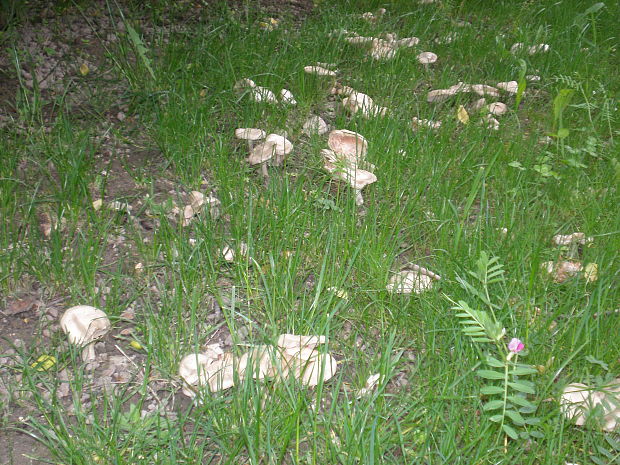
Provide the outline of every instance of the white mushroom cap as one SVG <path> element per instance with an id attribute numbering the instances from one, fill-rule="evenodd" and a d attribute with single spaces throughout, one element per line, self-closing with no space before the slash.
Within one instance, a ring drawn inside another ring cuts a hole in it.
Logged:
<path id="1" fill-rule="evenodd" d="M 312 387 L 316 386 L 322 381 L 326 381 L 333 377 L 337 369 L 337 360 L 329 354 L 322 354 L 314 350 L 312 356 L 307 358 L 283 355 L 282 363 L 286 370 L 307 387 Z"/>
<path id="2" fill-rule="evenodd" d="M 384 60 L 391 59 L 395 56 L 397 49 L 389 42 L 382 39 L 373 39 L 372 45 L 370 53 L 372 58 L 378 60 Z"/>
<path id="3" fill-rule="evenodd" d="M 293 95 L 290 91 L 286 89 L 282 89 L 280 92 L 280 98 L 282 102 L 291 105 L 297 105 L 297 102 Z"/>
<path id="4" fill-rule="evenodd" d="M 248 78 L 244 78 L 236 82 L 234 86 L 235 90 L 238 90 L 248 88 L 252 88 L 256 87 L 256 85 L 254 81 Z"/>
<path id="5" fill-rule="evenodd" d="M 507 92 L 508 93 L 512 94 L 516 94 L 518 90 L 518 82 L 516 81 L 509 81 L 507 82 L 501 82 L 497 83 L 496 87 Z"/>
<path id="6" fill-rule="evenodd" d="M 505 114 L 508 110 L 508 108 L 504 103 L 500 102 L 495 102 L 490 104 L 489 103 L 488 109 L 489 113 L 496 116 L 500 116 Z"/>
<path id="7" fill-rule="evenodd" d="M 409 294 L 413 292 L 418 294 L 432 287 L 433 283 L 433 278 L 426 274 L 413 270 L 404 270 L 397 273 L 391 277 L 386 287 L 389 292 L 404 294 Z"/>
<path id="8" fill-rule="evenodd" d="M 250 89 L 251 90 L 250 94 L 254 101 L 258 102 L 277 103 L 277 100 L 274 93 L 270 90 L 264 87 L 259 86 L 255 86 Z"/>
<path id="9" fill-rule="evenodd" d="M 326 122 L 319 116 L 315 115 L 311 115 L 306 121 L 303 126 L 302 131 L 306 135 L 310 136 L 314 134 L 322 135 L 328 131 L 328 127 Z"/>
<path id="10" fill-rule="evenodd" d="M 499 97 L 499 91 L 494 87 L 482 84 L 474 84 L 476 85 L 471 85 L 471 90 L 481 96 L 484 97 L 484 96 Z"/>
<path id="11" fill-rule="evenodd" d="M 403 47 L 412 47 L 418 44 L 420 40 L 419 38 L 415 37 L 408 37 L 410 38 L 405 38 L 397 40 L 394 43 L 395 46 L 400 48 Z"/>
<path id="12" fill-rule="evenodd" d="M 422 64 L 431 64 L 436 62 L 438 58 L 436 54 L 432 52 L 422 52 L 417 56 L 417 60 Z"/>
<path id="13" fill-rule="evenodd" d="M 412 122 L 412 126 L 415 131 L 421 127 L 424 127 L 432 129 L 437 129 L 441 127 L 442 123 L 441 121 L 437 121 L 435 122 L 431 120 L 426 119 L 422 119 L 415 117 L 413 117 Z"/>
<path id="14" fill-rule="evenodd" d="M 314 74 L 320 76 L 336 76 L 336 72 L 331 70 L 329 70 L 320 66 L 305 66 L 303 71 L 309 74 Z"/>
<path id="15" fill-rule="evenodd" d="M 109 330 L 111 326 L 110 322 L 107 316 L 103 311 L 91 306 L 81 305 L 68 308 L 61 318 L 60 323 L 61 328 L 68 336 L 69 342 L 76 345 L 85 346 L 82 355 L 83 360 L 87 362 L 95 359 L 94 346 L 92 342 L 104 336 Z"/>
<path id="16" fill-rule="evenodd" d="M 613 381 L 611 385 L 598 390 L 595 390 L 585 384 L 579 383 L 573 383 L 568 385 L 563 392 L 560 400 L 561 412 L 569 419 L 574 419 L 577 426 L 584 426 L 595 408 L 602 414 L 600 418 L 602 422 L 601 426 L 604 431 L 613 431 L 617 429 L 620 424 L 620 408 L 617 407 L 620 400 L 620 378 Z"/>
<path id="17" fill-rule="evenodd" d="M 273 133 L 268 135 L 265 139 L 266 143 L 274 143 L 274 148 L 275 154 L 278 159 L 278 162 L 281 162 L 284 157 L 290 153 L 293 149 L 293 145 L 285 136 Z"/>
<path id="18" fill-rule="evenodd" d="M 387 112 L 387 108 L 378 107 L 369 96 L 360 92 L 351 92 L 349 96 L 343 99 L 343 107 L 353 114 L 357 113 L 359 110 L 365 117 L 380 116 L 384 116 Z"/>
<path id="19" fill-rule="evenodd" d="M 477 111 L 482 109 L 486 104 L 486 99 L 483 97 L 482 97 L 472 104 L 471 109 L 473 111 Z"/>
<path id="20" fill-rule="evenodd" d="M 265 162 L 269 160 L 274 157 L 275 151 L 275 147 L 276 143 L 272 141 L 270 142 L 265 141 L 253 148 L 250 154 L 246 160 L 252 165 L 260 164 Z"/>
<path id="21" fill-rule="evenodd" d="M 195 391 L 191 387 L 199 386 L 200 384 L 204 384 L 206 367 L 210 362 L 211 358 L 209 356 L 202 354 L 195 353 L 186 356 L 181 360 L 179 368 L 179 375 L 184 382 L 182 392 L 189 397 L 195 397 Z"/>
<path id="22" fill-rule="evenodd" d="M 276 350 L 273 346 L 267 345 L 260 345 L 251 349 L 240 357 L 237 367 L 240 377 L 244 377 L 249 374 L 255 379 L 263 379 L 267 377 L 272 377 L 278 374 L 279 367 L 279 363 Z"/>
<path id="23" fill-rule="evenodd" d="M 255 141 L 260 140 L 266 137 L 266 132 L 260 129 L 254 128 L 239 128 L 235 130 L 235 137 L 239 139 Z"/>

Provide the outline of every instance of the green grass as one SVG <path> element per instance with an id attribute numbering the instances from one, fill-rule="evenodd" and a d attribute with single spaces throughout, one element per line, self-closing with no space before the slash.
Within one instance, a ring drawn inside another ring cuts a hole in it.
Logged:
<path id="1" fill-rule="evenodd" d="M 38 330 L 30 344 L 18 351 L 11 373 L 23 373 L 4 409 L 23 403 L 32 407 L 23 429 L 49 447 L 51 463 L 224 463 L 373 464 L 591 463 L 595 454 L 602 463 L 617 464 L 602 453 L 617 436 L 575 427 L 562 417 L 557 400 L 564 384 L 619 375 L 618 314 L 593 317 L 617 309 L 620 238 L 617 102 L 617 38 L 613 33 L 619 7 L 612 1 L 598 12 L 580 16 L 588 5 L 575 2 L 496 2 L 452 2 L 423 6 L 408 2 L 389 2 L 384 20 L 369 25 L 355 15 L 382 6 L 375 2 L 354 2 L 320 7 L 299 27 L 285 19 L 269 34 L 256 25 L 264 16 L 250 9 L 236 12 L 223 7 L 209 20 L 160 44 L 126 36 L 112 56 L 119 79 L 124 79 L 131 117 L 139 115 L 138 130 L 110 132 L 134 150 L 145 147 L 162 155 L 153 168 L 128 173 L 141 184 L 131 192 L 110 198 L 97 163 L 99 116 L 81 120 L 63 112 L 48 134 L 39 129 L 40 110 L 23 100 L 22 117 L 30 132 L 5 127 L 0 140 L 0 288 L 7 297 L 34 281 L 50 296 L 64 296 L 68 304 L 98 305 L 112 317 L 115 333 L 132 326 L 134 332 L 123 339 L 106 338 L 109 353 L 116 345 L 137 358 L 130 381 L 102 394 L 80 362 L 79 351 L 67 349 L 60 330 L 45 338 Z M 539 439 L 506 442 L 482 409 L 481 380 L 474 376 L 482 353 L 461 331 L 449 299 L 473 302 L 455 279 L 473 269 L 482 251 L 499 258 L 506 271 L 505 284 L 490 289 L 509 337 L 521 337 L 528 349 L 527 363 L 547 367 L 535 377 Z M 229 329 L 238 354 L 249 343 L 273 342 L 280 333 L 323 334 L 340 365 L 335 377 L 317 388 L 248 380 L 220 394 L 203 393 L 192 405 L 179 394 L 178 365 L 182 356 L 201 350 L 223 328 Z M 329 122 L 334 128 L 358 131 L 369 141 L 369 161 L 375 164 L 378 182 L 364 189 L 365 206 L 358 208 L 349 189 L 333 182 L 322 168 L 321 152 L 326 138 L 301 136 L 301 126 L 309 114 L 321 113 L 331 82 L 303 73 L 302 67 L 317 61 L 336 63 L 342 82 L 368 94 L 392 111 L 390 117 L 366 120 L 339 112 Z M 491 84 L 518 78 L 520 57 L 542 81 L 528 84 L 521 107 L 500 118 L 500 131 L 485 130 L 474 113 L 467 127 L 455 120 L 457 106 L 475 100 L 465 95 L 437 104 L 426 103 L 426 91 L 462 82 Z M 594 237 L 593 246 L 584 248 L 581 260 L 599 264 L 599 279 L 591 284 L 578 277 L 557 285 L 540 272 L 540 263 L 562 255 L 551 243 L 552 235 L 578 231 Z M 260 127 L 271 133 L 286 129 L 296 148 L 284 167 L 271 169 L 267 188 L 259 172 L 244 163 L 248 148 L 234 139 L 235 127 Z M 394 60 L 382 63 L 365 60 L 363 49 L 327 35 L 338 27 L 373 36 L 385 32 L 421 37 L 420 46 L 399 51 Z M 167 216 L 171 200 L 192 189 L 215 193 L 222 203 L 220 220 L 202 214 L 185 229 Z M 408 262 L 423 265 L 443 276 L 438 286 L 419 296 L 390 295 L 384 288 L 390 276 Z M 247 77 L 275 91 L 290 89 L 300 103 L 294 108 L 255 103 L 233 91 L 234 82 Z M 545 147 L 537 141 L 553 129 L 553 99 L 562 88 L 576 91 L 562 118 L 570 136 Z M 105 208 L 94 212 L 91 202 L 101 196 L 132 204 L 132 215 L 158 223 L 150 234 L 124 214 Z M 71 374 L 74 412 L 70 414 L 55 396 L 63 368 Z M 216 252 L 225 245 L 247 243 L 250 256 L 226 265 Z M 153 400 L 148 381 L 161 381 L 160 401 L 169 407 L 141 418 L 137 413 Z M 513 56 L 508 49 L 515 42 L 551 44 L 547 54 Z M 37 230 L 40 211 L 65 224 L 46 239 Z M 355 392 L 373 372 L 383 375 L 373 394 L 357 399 Z M 412 116 L 444 121 L 440 130 L 410 130 Z M 44 352 L 58 357 L 58 365 L 44 373 L 29 367 Z M 440 61 L 427 70 L 415 62 L 417 52 L 436 51 Z M 438 46 L 432 40 L 456 30 L 459 40 Z M 208 319 L 213 299 L 221 305 L 222 319 Z M 155 191 L 157 181 L 172 180 L 173 193 Z M 137 310 L 134 322 L 119 317 L 130 304 Z M 535 168 L 545 162 L 558 176 L 544 176 Z M 119 256 L 104 258 L 120 235 Z M 346 301 L 327 289 L 331 287 L 347 290 Z M 144 350 L 132 351 L 127 342 L 137 339 Z M 90 405 L 79 402 L 83 393 L 91 393 Z M 455 19 L 470 21 L 470 26 L 454 27 Z M 605 369 L 586 356 L 605 362 Z"/>

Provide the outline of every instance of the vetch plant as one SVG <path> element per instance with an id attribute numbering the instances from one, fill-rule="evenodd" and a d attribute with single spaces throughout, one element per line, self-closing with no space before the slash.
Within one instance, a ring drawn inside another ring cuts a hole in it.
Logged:
<path id="1" fill-rule="evenodd" d="M 529 430 L 530 426 L 538 425 L 540 419 L 529 416 L 537 410 L 536 404 L 527 397 L 536 395 L 535 384 L 522 378 L 537 372 L 535 367 L 518 362 L 519 356 L 524 354 L 525 345 L 519 338 L 513 338 L 506 344 L 505 339 L 506 331 L 494 312 L 501 307 L 492 301 L 489 288 L 494 285 L 504 285 L 504 270 L 497 257 L 490 257 L 483 251 L 476 263 L 478 269 L 468 272 L 477 282 L 473 284 L 458 276 L 457 280 L 468 293 L 482 301 L 487 310 L 475 310 L 465 301 L 460 301 L 453 307 L 461 321 L 463 332 L 476 343 L 485 345 L 483 363 L 487 367 L 476 371 L 476 375 L 489 382 L 481 388 L 480 393 L 486 399 L 482 409 L 489 414 L 492 422 L 499 424 L 499 431 L 514 440 L 541 436 L 539 432 Z"/>

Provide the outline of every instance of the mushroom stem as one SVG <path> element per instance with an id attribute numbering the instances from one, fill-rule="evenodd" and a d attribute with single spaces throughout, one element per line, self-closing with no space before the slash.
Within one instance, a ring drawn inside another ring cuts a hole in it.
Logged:
<path id="1" fill-rule="evenodd" d="M 82 354 L 82 360 L 85 362 L 90 362 L 95 360 L 96 358 L 94 346 L 94 342 L 91 342 L 84 347 L 81 356 Z"/>
<path id="2" fill-rule="evenodd" d="M 354 189 L 355 195 L 355 201 L 357 206 L 362 206 L 364 202 L 363 197 L 361 191 L 361 189 Z"/>
<path id="3" fill-rule="evenodd" d="M 253 141 L 250 139 L 248 139 L 248 148 L 250 153 L 252 152 L 254 145 L 253 146 Z"/>
<path id="4" fill-rule="evenodd" d="M 269 182 L 269 177 L 267 163 L 262 163 L 261 166 L 261 171 L 264 178 L 265 184 L 267 187 Z"/>

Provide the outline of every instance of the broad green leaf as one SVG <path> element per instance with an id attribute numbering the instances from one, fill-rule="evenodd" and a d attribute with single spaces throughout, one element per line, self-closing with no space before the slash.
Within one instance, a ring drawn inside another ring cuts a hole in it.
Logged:
<path id="1" fill-rule="evenodd" d="M 531 402 L 524 397 L 518 396 L 507 396 L 508 401 L 509 400 L 513 403 L 521 407 L 533 408 L 537 407 Z"/>
<path id="2" fill-rule="evenodd" d="M 563 139 L 569 136 L 570 132 L 569 129 L 565 128 L 561 128 L 557 131 L 557 135 L 558 139 Z"/>
<path id="3" fill-rule="evenodd" d="M 540 425 L 541 423 L 541 419 L 537 417 L 533 417 L 525 420 L 525 423 L 532 426 Z"/>
<path id="4" fill-rule="evenodd" d="M 484 370 L 479 370 L 475 373 L 479 376 L 485 379 L 489 379 L 494 380 L 504 379 L 504 373 L 498 372 L 491 370 L 486 370 L 482 369 Z"/>
<path id="5" fill-rule="evenodd" d="M 485 359 L 486 363 L 491 366 L 494 367 L 499 368 L 503 368 L 505 367 L 505 363 L 491 356 L 487 355 Z"/>
<path id="6" fill-rule="evenodd" d="M 501 422 L 503 419 L 503 415 L 501 414 L 497 414 L 490 417 L 489 420 L 496 423 Z"/>
<path id="7" fill-rule="evenodd" d="M 512 369 L 508 372 L 512 375 L 517 376 L 527 375 L 534 374 L 538 373 L 538 370 L 532 366 L 518 366 Z"/>
<path id="8" fill-rule="evenodd" d="M 505 415 L 509 417 L 513 422 L 515 424 L 519 426 L 521 426 L 525 424 L 525 420 L 524 419 L 517 411 L 513 410 L 505 410 Z"/>
<path id="9" fill-rule="evenodd" d="M 487 411 L 499 409 L 504 407 L 504 402 L 501 400 L 493 400 L 488 402 L 483 406 L 483 410 Z"/>
<path id="10" fill-rule="evenodd" d="M 483 395 L 488 395 L 503 394 L 504 390 L 502 387 L 496 386 L 492 386 L 488 385 L 490 386 L 484 386 L 480 389 L 480 393 Z"/>
<path id="11" fill-rule="evenodd" d="M 514 389 L 520 392 L 531 394 L 535 394 L 536 393 L 535 388 L 533 383 L 526 381 L 519 380 L 519 381 L 512 382 L 508 382 L 508 385 Z"/>
<path id="12" fill-rule="evenodd" d="M 514 440 L 518 440 L 519 436 L 515 429 L 510 426 L 506 424 L 502 424 L 502 428 L 507 435 L 512 439 Z"/>

